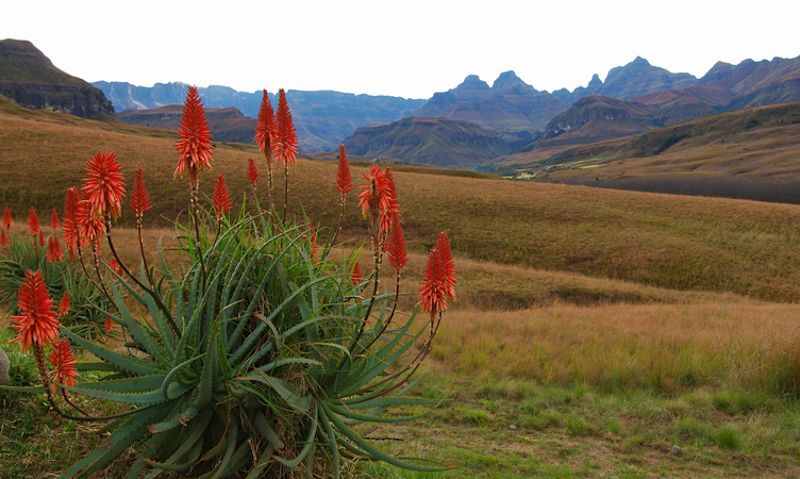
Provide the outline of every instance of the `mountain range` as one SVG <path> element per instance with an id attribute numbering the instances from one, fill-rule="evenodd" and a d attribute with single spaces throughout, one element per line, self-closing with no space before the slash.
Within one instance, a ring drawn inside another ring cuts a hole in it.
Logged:
<path id="1" fill-rule="evenodd" d="M 358 95 L 333 91 L 311 91 L 287 90 L 287 100 L 291 106 L 297 129 L 300 149 L 306 153 L 334 150 L 343 139 L 354 132 L 358 127 L 371 124 L 391 122 L 413 114 L 426 101 L 388 96 Z M 188 85 L 182 82 L 158 83 L 151 87 L 136 86 L 126 82 L 110 82 L 100 81 L 93 83 L 110 99 L 118 113 L 130 110 L 145 110 L 183 103 Z M 242 92 L 226 86 L 213 85 L 199 88 L 205 106 L 209 108 L 235 108 L 248 117 L 256 119 L 262 98 L 262 91 Z M 236 138 L 248 138 L 252 142 L 253 129 L 246 132 L 227 131 L 221 135 L 215 131 L 215 138 L 224 141 L 243 141 Z M 119 117 L 124 121 L 139 117 L 127 113 Z M 271 92 L 272 105 L 277 105 L 276 92 Z"/>
<path id="2" fill-rule="evenodd" d="M 528 168 L 570 148 L 636 135 L 686 121 L 733 110 L 800 100 L 800 58 L 756 61 L 746 60 L 736 65 L 719 62 L 700 78 L 654 66 L 640 56 L 625 65 L 610 69 L 603 80 L 596 73 L 586 85 L 573 90 L 539 91 L 509 70 L 500 74 L 491 86 L 475 75 L 468 75 L 462 83 L 427 100 L 321 91 L 288 90 L 287 95 L 295 118 L 301 150 L 306 153 L 332 151 L 342 141 L 353 155 L 401 162 L 492 171 L 512 165 Z M 124 82 L 97 82 L 93 85 L 60 70 L 30 42 L 6 39 L 0 42 L 0 93 L 25 106 L 61 111 L 91 118 L 110 118 L 112 114 L 124 122 L 170 130 L 177 128 L 187 83 L 159 83 L 147 88 Z M 262 92 L 242 92 L 229 87 L 216 85 L 200 88 L 216 141 L 251 142 Z"/>
<path id="3" fill-rule="evenodd" d="M 657 128 L 722 112 L 751 107 L 800 100 L 800 57 L 791 59 L 778 58 L 761 61 L 746 60 L 737 65 L 719 62 L 699 79 L 687 73 L 674 73 L 652 65 L 645 58 L 638 57 L 628 64 L 611 69 L 603 82 L 595 74 L 586 87 L 579 87 L 571 92 L 563 89 L 551 93 L 538 91 L 511 72 L 502 73 L 491 87 L 476 76 L 470 75 L 457 87 L 447 92 L 435 94 L 415 115 L 423 117 L 439 117 L 461 122 L 472 122 L 494 132 L 496 141 L 506 141 L 506 148 L 513 148 L 517 137 L 508 140 L 508 134 L 523 132 L 531 136 L 530 143 L 517 150 L 517 154 L 530 157 L 534 162 L 550 153 L 574 146 L 638 134 Z M 344 142 L 356 154 L 366 156 L 390 156 L 396 153 L 395 145 L 400 137 L 407 145 L 409 133 L 401 129 L 414 124 L 404 120 L 393 129 L 385 126 L 361 128 Z M 400 159 L 407 162 L 427 162 L 427 157 L 438 157 L 443 165 L 457 160 L 469 146 L 469 138 L 462 144 L 456 139 L 462 134 L 454 128 L 449 136 L 437 130 L 437 138 L 448 137 L 454 141 L 435 141 L 421 136 L 417 143 L 434 145 L 425 149 L 424 157 L 412 151 Z M 492 170 L 497 166 L 494 158 L 476 167 L 481 170 Z M 431 134 L 417 129 L 418 134 Z M 363 145 L 373 145 L 368 150 Z"/>

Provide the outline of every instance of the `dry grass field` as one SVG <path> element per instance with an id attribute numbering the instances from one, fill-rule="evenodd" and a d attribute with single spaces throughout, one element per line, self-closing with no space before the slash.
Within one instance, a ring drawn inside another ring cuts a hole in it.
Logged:
<path id="1" fill-rule="evenodd" d="M 425 253 L 438 230 L 449 230 L 456 257 L 458 300 L 444 322 L 433 352 L 412 392 L 444 402 L 415 424 L 379 428 L 369 434 L 386 439 L 380 445 L 401 455 L 426 457 L 452 468 L 445 473 L 430 475 L 403 472 L 380 465 L 360 464 L 347 474 L 353 478 L 635 478 L 742 477 L 788 478 L 800 476 L 800 276 L 800 206 L 605 190 L 574 186 L 524 183 L 398 166 L 396 175 L 411 251 L 402 306 L 408 312 L 415 304 L 414 290 L 424 267 Z M 0 102 L 0 203 L 12 206 L 19 224 L 31 203 L 42 212 L 62 203 L 62 188 L 79 180 L 83 163 L 98 149 L 115 150 L 127 171 L 143 167 L 157 209 L 149 216 L 145 242 L 154 246 L 162 237 L 168 261 L 178 264 L 169 221 L 186 208 L 185 185 L 172 179 L 174 137 L 166 133 L 25 110 Z M 44 402 L 0 394 L 0 476 L 4 478 L 57 477 L 58 471 L 94 446 L 103 436 L 98 425 L 77 424 L 46 414 Z M 336 215 L 335 165 L 326 161 L 301 160 L 290 178 L 291 193 L 315 222 L 331 226 Z M 218 145 L 214 169 L 224 173 L 239 196 L 244 192 L 246 159 L 258 153 L 241 145 Z M 124 258 L 136 255 L 129 213 L 116 233 Z M 362 227 L 352 226 L 334 255 L 362 245 L 355 240 Z M 0 344 L 10 339 L 6 316 L 0 314 Z M 92 400 L 80 404 L 94 411 L 108 411 L 109 404 Z M 96 477 L 119 478 L 120 463 Z M 16 363 L 31 362 L 14 347 L 10 353 Z M 353 200 L 348 224 L 360 225 Z"/>
<path id="2" fill-rule="evenodd" d="M 471 259 L 624 280 L 673 289 L 730 292 L 767 300 L 792 301 L 800 299 L 800 250 L 795 246 L 800 235 L 800 207 L 794 206 L 705 198 L 681 197 L 555 185 L 532 184 L 470 177 L 423 174 L 418 167 L 406 172 L 398 166 L 397 179 L 410 246 L 419 253 L 431 246 L 437 231 L 449 230 L 455 252 Z M 11 206 L 19 219 L 31 204 L 43 212 L 63 203 L 63 188 L 79 181 L 85 161 L 99 149 L 115 150 L 129 175 L 138 166 L 144 169 L 150 191 L 158 192 L 148 224 L 164 226 L 186 207 L 185 184 L 172 178 L 176 157 L 171 136 L 162 132 L 78 119 L 70 116 L 25 110 L 7 103 L 0 105 L 0 203 Z M 300 161 L 290 176 L 290 192 L 294 205 L 303 204 L 307 214 L 323 227 L 334 223 L 337 209 L 334 163 L 319 161 Z M 215 155 L 214 171 L 225 173 L 236 197 L 241 198 L 246 182 L 244 173 L 247 157 L 259 157 L 251 147 L 220 145 Z M 353 199 L 346 225 L 363 225 Z M 346 234 L 363 233 L 363 226 L 353 226 Z M 362 168 L 353 172 L 358 184 Z M 206 193 L 213 182 L 204 181 Z M 122 222 L 133 220 L 125 215 Z"/>

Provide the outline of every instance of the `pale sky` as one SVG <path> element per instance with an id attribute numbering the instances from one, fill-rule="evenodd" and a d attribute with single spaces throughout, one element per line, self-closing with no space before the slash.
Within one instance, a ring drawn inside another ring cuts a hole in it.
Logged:
<path id="1" fill-rule="evenodd" d="M 587 83 L 594 72 L 604 78 L 610 68 L 627 63 L 638 55 L 672 71 L 703 75 L 718 59 L 735 64 L 748 57 L 756 60 L 800 56 L 800 1 L 613 1 L 558 1 L 538 2 L 518 0 L 450 1 L 424 0 L 382 1 L 314 0 L 254 1 L 67 1 L 5 0 L 0 18 L 0 38 L 30 39 L 62 70 L 87 80 L 125 81 L 150 87 L 155 82 L 181 81 L 200 85 L 219 84 L 247 91 L 270 89 L 332 90 L 422 98 L 454 87 L 472 72 L 491 84 L 501 71 L 512 70 L 539 90 L 571 89 Z"/>

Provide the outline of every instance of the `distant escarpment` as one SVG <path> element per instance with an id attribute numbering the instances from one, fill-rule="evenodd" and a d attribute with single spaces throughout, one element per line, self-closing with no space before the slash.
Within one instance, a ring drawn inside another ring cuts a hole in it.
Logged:
<path id="1" fill-rule="evenodd" d="M 531 137 L 524 133 L 511 134 L 489 130 L 475 123 L 441 118 L 430 118 L 410 117 L 389 124 L 360 128 L 344 142 L 349 152 L 358 156 L 445 167 L 468 169 L 484 169 L 492 158 L 509 154 L 531 141 Z"/>
<path id="2" fill-rule="evenodd" d="M 208 121 L 213 133 L 213 140 L 218 141 L 248 143 L 253 143 L 254 134 L 256 126 L 256 120 L 245 116 L 237 108 L 226 108 L 220 109 L 210 108 L 205 110 Z M 125 123 L 159 129 L 174 131 L 178 130 L 182 115 L 182 105 L 168 105 L 156 109 L 134 110 L 128 110 L 117 114 L 118 118 Z"/>
<path id="3" fill-rule="evenodd" d="M 82 117 L 100 119 L 113 116 L 113 107 L 101 91 L 83 80 L 72 76 L 55 67 L 49 59 L 29 41 L 7 39 L 0 41 L 0 93 L 24 107 L 69 113 Z"/>

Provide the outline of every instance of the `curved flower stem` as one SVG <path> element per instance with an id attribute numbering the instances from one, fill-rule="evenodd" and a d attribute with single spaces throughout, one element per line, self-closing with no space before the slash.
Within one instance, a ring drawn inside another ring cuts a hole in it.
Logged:
<path id="1" fill-rule="evenodd" d="M 406 376 L 396 384 L 390 388 L 365 399 L 370 400 L 389 394 L 394 391 L 410 380 L 424 361 L 432 348 L 432 343 L 437 333 L 442 317 L 442 312 L 438 311 L 438 322 L 436 319 L 437 311 L 433 310 L 431 314 L 431 334 L 428 340 L 413 359 L 409 363 L 405 368 L 373 384 L 366 386 L 352 395 L 359 395 L 368 392 L 396 378 L 401 376 L 410 370 Z"/>
<path id="2" fill-rule="evenodd" d="M 268 196 L 268 208 L 271 212 L 274 208 L 273 199 L 273 183 L 272 156 L 271 149 L 272 148 L 268 147 L 264 154 L 267 166 L 268 180 L 268 188 L 267 192 Z"/>
<path id="3" fill-rule="evenodd" d="M 329 249 L 333 247 L 338 236 L 342 228 L 343 218 L 345 213 L 346 203 L 346 196 L 341 194 L 340 199 L 340 211 L 338 219 L 336 228 L 332 237 L 329 244 Z"/>
<path id="4" fill-rule="evenodd" d="M 103 421 L 115 419 L 132 414 L 138 410 L 135 410 L 113 415 L 103 416 L 89 416 L 84 414 L 83 416 L 77 416 L 64 412 L 56 403 L 51 390 L 51 383 L 47 374 L 44 359 L 44 352 L 38 343 L 33 345 L 35 359 L 39 375 L 45 390 L 46 398 L 51 408 L 60 416 L 66 419 L 78 421 L 92 422 L 97 421 Z M 70 404 L 74 407 L 79 410 L 74 404 Z"/>
<path id="5" fill-rule="evenodd" d="M 119 256 L 117 252 L 112 238 L 111 229 L 111 222 L 109 218 L 106 218 L 106 236 L 110 251 L 119 264 L 124 273 L 136 283 L 144 292 L 152 297 L 163 313 L 175 335 L 180 335 L 178 327 L 168 309 L 161 299 L 160 295 L 156 294 L 155 290 L 149 288 L 133 275 Z M 99 261 L 95 253 L 95 261 L 99 277 Z"/>
<path id="6" fill-rule="evenodd" d="M 63 400 L 69 405 L 80 413 L 84 415 L 85 416 L 89 416 L 89 414 L 75 404 L 70 400 L 66 390 L 65 389 L 61 389 Z"/>
<path id="7" fill-rule="evenodd" d="M 190 203 L 190 207 L 193 217 L 197 253 L 201 268 L 201 292 L 205 292 L 206 278 L 206 270 L 201 243 L 201 236 L 199 226 L 200 219 L 199 212 L 199 182 L 197 180 L 191 184 Z"/>
<path id="8" fill-rule="evenodd" d="M 396 282 L 395 295 L 392 309 L 388 318 L 378 333 L 371 341 L 368 345 L 363 348 L 364 351 L 368 351 L 371 346 L 383 335 L 389 326 L 392 321 L 396 311 L 398 303 L 400 291 L 400 286 L 401 274 L 400 270 L 396 270 Z"/>
<path id="9" fill-rule="evenodd" d="M 289 168 L 288 161 L 284 161 L 284 200 L 282 220 L 285 225 L 286 220 L 288 205 L 288 174 Z"/>
<path id="10" fill-rule="evenodd" d="M 155 280 L 149 266 L 143 242 L 142 231 L 142 219 L 141 215 L 137 215 L 136 223 L 138 240 L 144 268 L 145 270 L 148 282 L 153 290 L 156 290 Z"/>

